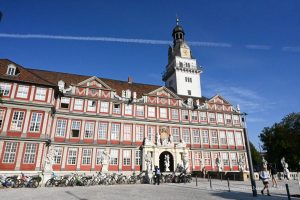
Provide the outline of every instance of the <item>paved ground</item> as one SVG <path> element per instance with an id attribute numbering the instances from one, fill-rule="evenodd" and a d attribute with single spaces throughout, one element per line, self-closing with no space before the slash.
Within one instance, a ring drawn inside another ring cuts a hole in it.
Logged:
<path id="1" fill-rule="evenodd" d="M 257 184 L 259 194 L 257 198 L 253 198 L 250 188 L 250 182 L 231 182 L 231 192 L 228 192 L 227 181 L 212 180 L 212 184 L 213 188 L 211 189 L 208 181 L 204 179 L 199 179 L 197 187 L 195 182 L 187 184 L 161 184 L 160 186 L 154 185 L 147 185 L 143 184 L 129 185 L 99 186 L 79 187 L 65 187 L 47 188 L 41 187 L 36 189 L 26 188 L 15 189 L 11 188 L 7 189 L 0 189 L 0 195 L 1 199 L 11 200 L 20 199 L 25 199 L 40 200 L 40 199 L 86 200 L 100 199 L 107 200 L 119 200 L 123 199 L 140 200 L 144 199 L 147 200 L 182 200 L 189 199 L 187 200 L 218 199 L 230 199 L 237 200 L 244 199 L 242 200 L 251 199 L 265 199 L 272 200 L 287 199 L 286 195 L 285 182 L 280 182 L 278 188 L 271 188 L 272 197 L 266 196 L 261 196 L 260 191 L 262 185 L 259 181 Z M 294 181 L 289 181 L 290 190 L 291 194 L 300 193 L 298 182 Z"/>

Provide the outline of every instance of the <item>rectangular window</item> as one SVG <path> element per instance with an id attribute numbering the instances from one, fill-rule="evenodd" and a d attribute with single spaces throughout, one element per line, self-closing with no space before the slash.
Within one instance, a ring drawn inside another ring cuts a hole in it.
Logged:
<path id="1" fill-rule="evenodd" d="M 113 104 L 113 114 L 121 114 L 121 105 L 119 104 Z"/>
<path id="2" fill-rule="evenodd" d="M 219 133 L 220 141 L 221 145 L 227 145 L 227 141 L 225 131 L 219 131 Z"/>
<path id="3" fill-rule="evenodd" d="M 196 111 L 192 111 L 192 120 L 194 121 L 198 121 L 198 112 Z"/>
<path id="4" fill-rule="evenodd" d="M 204 152 L 204 165 L 207 166 L 211 166 L 211 156 L 209 152 Z"/>
<path id="5" fill-rule="evenodd" d="M 191 90 L 187 90 L 188 95 L 191 95 Z"/>
<path id="6" fill-rule="evenodd" d="M 143 141 L 144 137 L 144 126 L 142 125 L 136 125 L 136 141 Z"/>
<path id="7" fill-rule="evenodd" d="M 131 141 L 132 139 L 132 125 L 128 124 L 124 124 L 124 134 L 123 132 L 124 136 L 124 140 L 127 141 Z"/>
<path id="8" fill-rule="evenodd" d="M 26 99 L 28 96 L 29 90 L 29 86 L 25 85 L 19 85 L 18 88 L 16 96 L 17 98 L 21 98 Z"/>
<path id="9" fill-rule="evenodd" d="M 57 122 L 56 132 L 56 136 L 63 137 L 65 136 L 66 132 L 67 120 L 63 119 L 58 119 Z"/>
<path id="10" fill-rule="evenodd" d="M 93 122 L 86 122 L 85 124 L 85 128 L 84 137 L 87 138 L 93 138 L 94 133 L 94 129 L 95 123 Z"/>
<path id="11" fill-rule="evenodd" d="M 147 137 L 149 141 L 155 142 L 155 126 L 148 126 L 148 128 Z"/>
<path id="12" fill-rule="evenodd" d="M 232 124 L 232 118 L 230 114 L 225 114 L 226 122 L 226 124 Z"/>
<path id="13" fill-rule="evenodd" d="M 72 121 L 71 132 L 71 137 L 79 137 L 80 133 L 81 121 Z"/>
<path id="14" fill-rule="evenodd" d="M 125 104 L 125 115 L 132 115 L 132 107 L 134 107 L 130 104 Z"/>
<path id="15" fill-rule="evenodd" d="M 101 102 L 100 111 L 102 113 L 108 113 L 109 111 L 109 102 Z"/>
<path id="16" fill-rule="evenodd" d="M 74 102 L 74 110 L 79 110 L 79 111 L 83 110 L 83 108 L 84 100 L 82 99 L 75 99 Z"/>
<path id="17" fill-rule="evenodd" d="M 111 140 L 119 140 L 120 130 L 120 124 L 112 124 L 111 127 L 112 131 L 111 129 Z"/>
<path id="18" fill-rule="evenodd" d="M 219 113 L 218 112 L 217 117 L 218 123 L 224 123 L 224 121 L 223 114 Z"/>
<path id="19" fill-rule="evenodd" d="M 77 155 L 77 149 L 75 148 L 69 148 L 68 151 L 68 165 L 76 165 Z"/>
<path id="20" fill-rule="evenodd" d="M 202 140 L 203 144 L 208 144 L 209 143 L 208 130 L 202 130 L 202 138 L 203 142 Z"/>
<path id="21" fill-rule="evenodd" d="M 171 109 L 171 113 L 172 119 L 177 120 L 179 119 L 178 109 Z"/>
<path id="22" fill-rule="evenodd" d="M 195 166 L 201 166 L 201 152 L 194 152 L 194 162 Z"/>
<path id="23" fill-rule="evenodd" d="M 2 163 L 14 163 L 16 158 L 17 146 L 17 142 L 6 142 Z"/>
<path id="24" fill-rule="evenodd" d="M 123 150 L 123 165 L 126 166 L 131 166 L 131 150 Z"/>
<path id="25" fill-rule="evenodd" d="M 200 120 L 203 121 L 207 121 L 207 116 L 206 112 L 200 112 Z"/>
<path id="26" fill-rule="evenodd" d="M 95 112 L 96 111 L 96 107 L 97 103 L 95 100 L 88 100 L 87 111 L 91 112 Z"/>
<path id="27" fill-rule="evenodd" d="M 69 109 L 70 102 L 70 98 L 65 97 L 61 97 L 61 108 L 65 109 Z"/>
<path id="28" fill-rule="evenodd" d="M 243 145 L 242 134 L 241 132 L 235 132 L 235 137 L 236 145 L 238 146 L 242 146 Z"/>
<path id="29" fill-rule="evenodd" d="M 54 164 L 61 164 L 62 159 L 62 155 L 63 149 L 62 147 L 54 147 L 54 149 L 55 153 L 53 158 L 54 160 Z"/>
<path id="30" fill-rule="evenodd" d="M 148 117 L 153 117 L 153 119 L 156 115 L 155 111 L 156 111 L 155 107 L 149 107 L 148 105 Z"/>
<path id="31" fill-rule="evenodd" d="M 228 154 L 229 153 L 222 153 L 223 163 L 224 166 L 228 166 L 229 165 Z"/>
<path id="32" fill-rule="evenodd" d="M 82 163 L 83 165 L 87 165 L 91 164 L 92 149 L 83 149 L 82 159 Z"/>
<path id="33" fill-rule="evenodd" d="M 238 165 L 237 160 L 237 158 L 236 153 L 230 153 L 231 161 L 231 162 L 233 166 L 237 166 Z"/>
<path id="34" fill-rule="evenodd" d="M 98 139 L 102 140 L 106 140 L 107 139 L 108 123 L 100 122 L 99 124 Z"/>
<path id="35" fill-rule="evenodd" d="M 239 116 L 237 115 L 233 115 L 233 120 L 235 125 L 239 124 L 240 123 Z"/>
<path id="36" fill-rule="evenodd" d="M 9 96 L 10 95 L 11 85 L 13 84 L 7 83 L 2 83 L 4 82 L 0 83 L 0 95 L 1 95 L 5 97 L 5 96 Z"/>
<path id="37" fill-rule="evenodd" d="M 189 120 L 189 111 L 187 110 L 182 110 L 182 120 Z"/>
<path id="38" fill-rule="evenodd" d="M 0 129 L 2 129 L 4 120 L 4 118 L 6 110 L 4 109 L 0 109 Z"/>
<path id="39" fill-rule="evenodd" d="M 136 116 L 144 116 L 144 106 L 139 106 L 139 105 L 135 108 L 137 109 L 136 112 Z"/>
<path id="40" fill-rule="evenodd" d="M 167 117 L 167 108 L 162 108 L 158 109 L 160 110 L 160 118 L 166 119 Z"/>
<path id="41" fill-rule="evenodd" d="M 46 96 L 47 90 L 46 88 L 37 87 L 36 89 L 35 98 L 34 98 L 35 100 L 44 101 L 46 100 Z"/>
<path id="42" fill-rule="evenodd" d="M 141 165 L 141 151 L 140 150 L 136 150 L 135 153 L 135 165 Z"/>
<path id="43" fill-rule="evenodd" d="M 189 129 L 183 129 L 183 141 L 186 143 L 190 143 L 190 136 Z"/>
<path id="44" fill-rule="evenodd" d="M 214 113 L 209 113 L 209 122 L 216 122 L 216 118 Z"/>
<path id="45" fill-rule="evenodd" d="M 29 131 L 32 132 L 40 132 L 41 128 L 41 124 L 43 116 L 43 114 L 41 113 L 33 112 L 31 117 L 30 126 L 30 127 Z"/>
<path id="46" fill-rule="evenodd" d="M 96 156 L 96 164 L 98 165 L 102 164 L 102 154 L 104 151 L 104 149 L 97 149 Z"/>
<path id="47" fill-rule="evenodd" d="M 227 131 L 227 140 L 228 144 L 232 146 L 235 145 L 234 140 L 234 136 L 232 131 Z"/>
<path id="48" fill-rule="evenodd" d="M 118 161 L 119 155 L 118 156 L 119 150 L 113 149 L 111 149 L 110 152 L 110 164 L 113 165 L 118 165 Z"/>
<path id="49" fill-rule="evenodd" d="M 173 142 L 180 142 L 180 137 L 179 128 L 172 128 L 172 130 Z"/>
<path id="50" fill-rule="evenodd" d="M 216 130 L 212 130 L 211 133 L 211 144 L 214 145 L 218 145 L 218 135 Z"/>
<path id="51" fill-rule="evenodd" d="M 25 112 L 23 111 L 14 111 L 13 116 L 10 127 L 11 132 L 12 131 L 22 131 L 23 121 L 24 123 Z"/>
<path id="52" fill-rule="evenodd" d="M 200 131 L 198 129 L 194 129 L 192 130 L 193 136 L 193 143 L 196 144 L 200 144 Z"/>
<path id="53" fill-rule="evenodd" d="M 23 163 L 26 164 L 33 164 L 35 163 L 35 159 L 37 147 L 37 144 L 29 143 L 27 143 L 26 146 L 25 150 Z"/>

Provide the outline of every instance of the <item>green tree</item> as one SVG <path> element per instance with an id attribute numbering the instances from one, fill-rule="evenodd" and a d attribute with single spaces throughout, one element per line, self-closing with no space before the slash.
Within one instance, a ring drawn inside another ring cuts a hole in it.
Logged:
<path id="1" fill-rule="evenodd" d="M 253 167 L 257 170 L 258 170 L 262 162 L 262 158 L 259 152 L 251 142 L 250 143 L 250 148 L 252 159 Z"/>
<path id="2" fill-rule="evenodd" d="M 276 123 L 270 127 L 265 127 L 262 131 L 259 137 L 263 144 L 263 148 L 266 152 L 266 157 L 267 161 L 273 163 L 278 165 L 276 166 L 281 166 L 280 161 L 282 157 L 286 157 L 286 161 L 289 165 L 289 170 L 296 170 L 299 168 L 300 154 L 300 113 L 291 113 L 282 119 L 281 123 Z"/>

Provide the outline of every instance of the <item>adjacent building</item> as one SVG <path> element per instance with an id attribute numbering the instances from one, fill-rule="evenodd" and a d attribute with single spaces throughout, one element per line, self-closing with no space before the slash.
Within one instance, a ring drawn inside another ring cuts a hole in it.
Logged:
<path id="1" fill-rule="evenodd" d="M 77 170 L 84 171 L 101 171 L 101 156 L 103 151 L 109 152 L 110 158 L 108 170 L 112 172 L 121 172 L 141 171 L 146 169 L 145 156 L 149 156 L 152 162 L 150 168 L 157 164 L 165 172 L 165 156 L 169 155 L 170 171 L 174 171 L 178 165 L 182 164 L 184 159 L 188 160 L 187 168 L 192 171 L 198 171 L 204 168 L 208 171 L 218 170 L 217 161 L 221 163 L 222 171 L 239 171 L 238 163 L 242 160 L 247 171 L 247 158 L 245 148 L 243 127 L 240 110 L 232 106 L 226 99 L 219 95 L 209 98 L 202 96 L 200 79 L 202 71 L 185 40 L 185 33 L 182 27 L 177 23 L 172 34 L 174 41 L 168 52 L 168 63 L 163 74 L 164 86 L 135 83 L 129 76 L 128 81 L 113 80 L 99 77 L 48 71 L 27 68 L 7 59 L 0 59 L 0 91 L 1 95 L 0 112 L 0 171 L 42 171 L 45 165 L 45 161 L 50 149 L 54 150 L 53 161 L 53 170 L 65 173 Z"/>

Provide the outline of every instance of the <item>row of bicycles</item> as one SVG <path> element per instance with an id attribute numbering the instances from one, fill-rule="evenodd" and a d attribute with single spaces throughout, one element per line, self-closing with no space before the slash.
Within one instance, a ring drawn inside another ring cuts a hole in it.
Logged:
<path id="1" fill-rule="evenodd" d="M 107 185 L 124 184 L 134 184 L 139 183 L 144 184 L 155 183 L 156 179 L 155 173 L 151 176 L 149 176 L 144 172 L 137 174 L 134 172 L 130 175 L 119 174 L 115 173 L 110 174 L 106 173 L 97 172 L 96 174 L 90 175 L 74 173 L 69 174 L 60 176 L 53 173 L 52 174 L 50 179 L 45 182 L 45 187 L 56 187 L 79 186 Z M 20 175 L 8 176 L 0 176 L 0 184 L 3 187 L 21 188 L 22 187 L 37 188 L 40 184 L 43 176 L 39 175 L 27 176 L 22 173 Z M 180 173 L 171 173 L 169 174 L 162 174 L 160 177 L 160 183 L 184 183 L 191 182 L 192 178 L 190 174 Z"/>
<path id="2" fill-rule="evenodd" d="M 22 173 L 20 174 L 22 175 L 18 175 L 10 176 L 0 175 L 0 185 L 3 187 L 10 188 L 8 187 L 16 188 L 27 187 L 32 188 L 36 188 L 39 186 L 42 179 L 43 178 L 39 175 L 27 176 Z"/>

